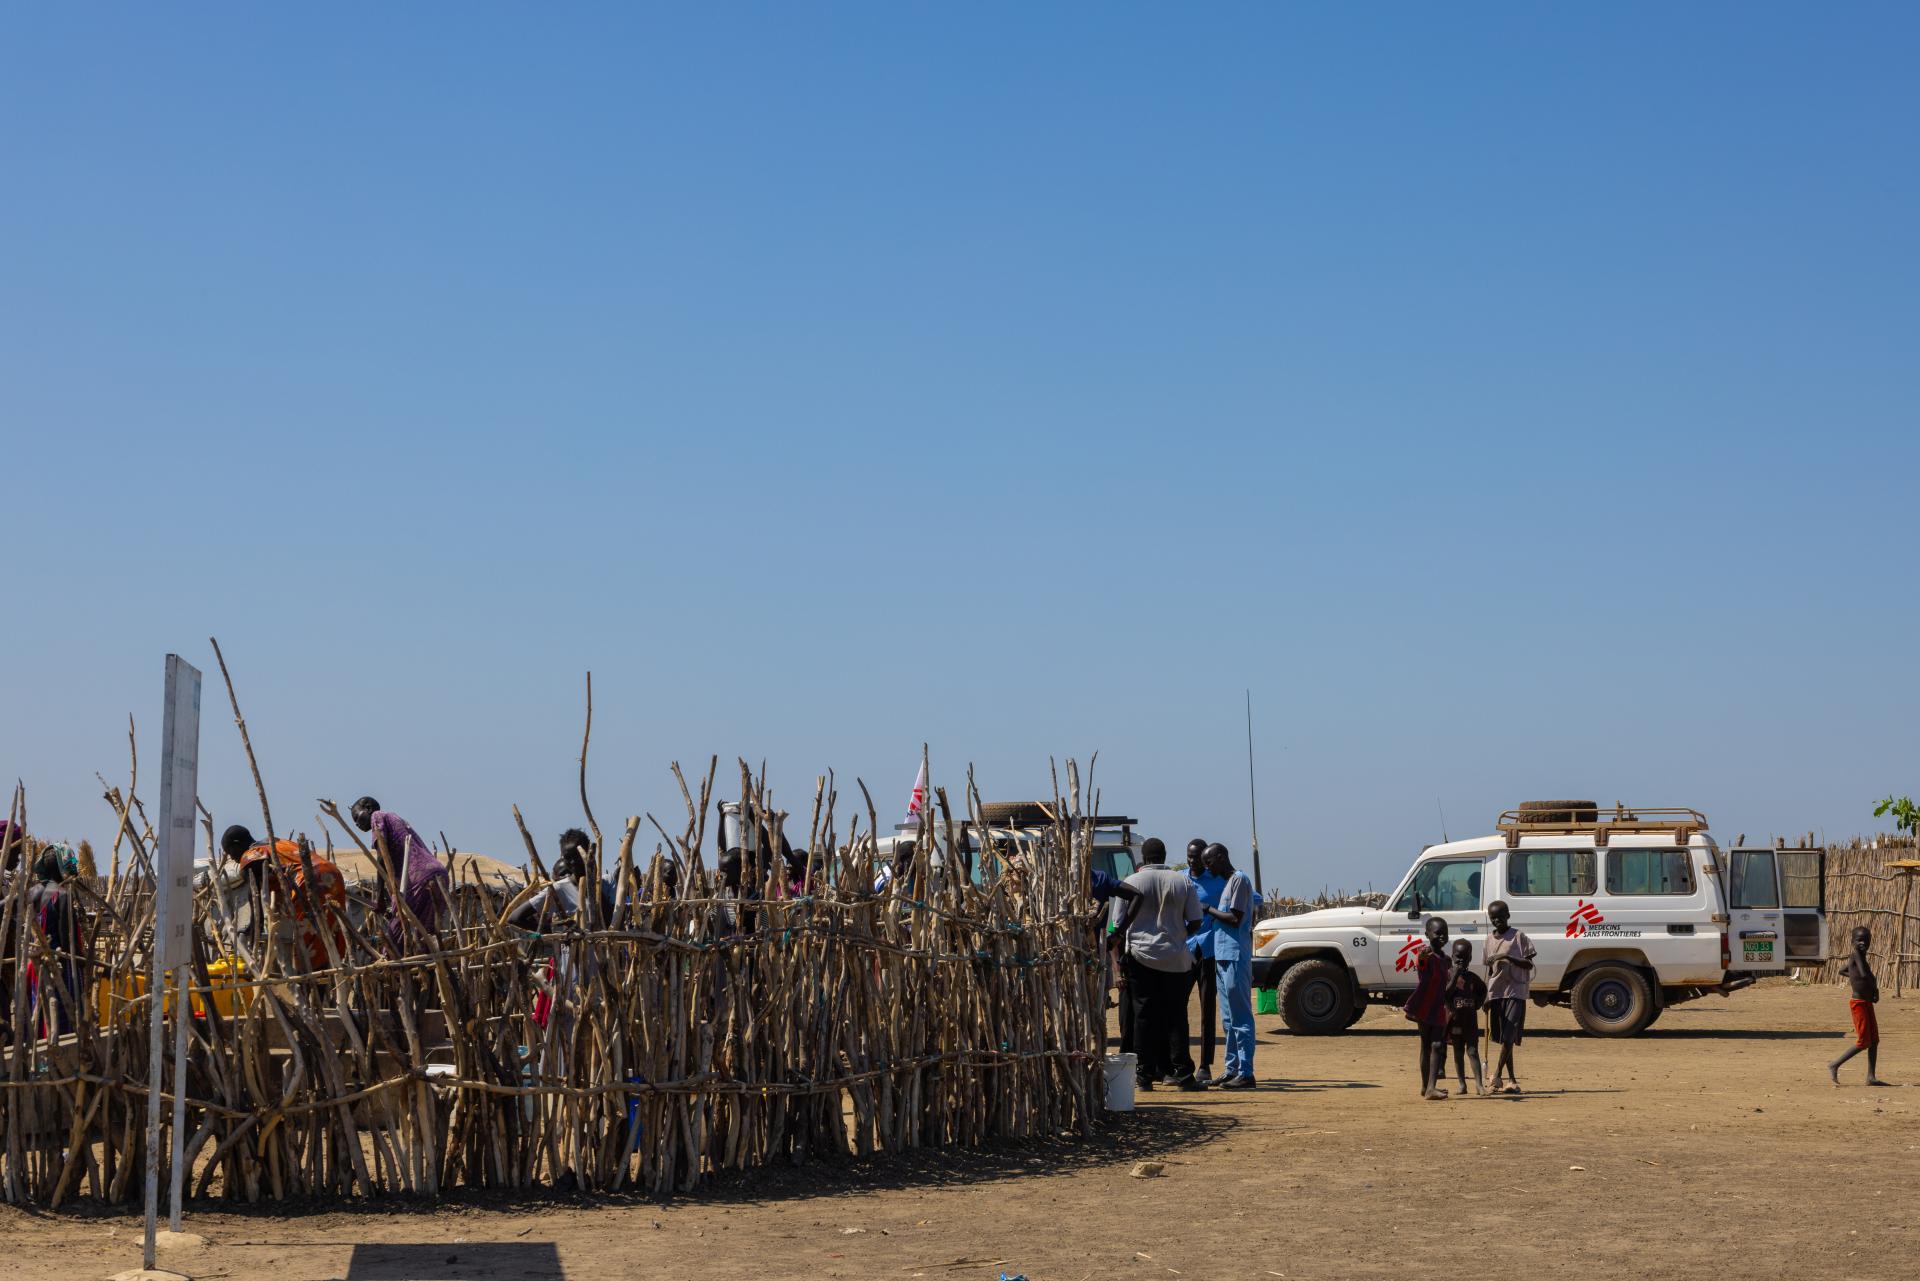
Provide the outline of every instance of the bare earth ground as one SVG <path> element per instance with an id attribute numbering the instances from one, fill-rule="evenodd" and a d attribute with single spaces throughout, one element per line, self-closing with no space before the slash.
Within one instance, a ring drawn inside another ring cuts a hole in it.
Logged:
<path id="1" fill-rule="evenodd" d="M 1676 1008 L 1640 1040 L 1604 1042 L 1577 1035 L 1564 1011 L 1536 1011 L 1522 1060 L 1527 1097 L 1426 1103 L 1415 1097 L 1413 1038 L 1396 1010 L 1375 1010 L 1345 1038 L 1293 1038 L 1261 1016 L 1257 1093 L 1153 1094 L 1091 1141 L 810 1167 L 728 1180 L 695 1200 L 472 1200 L 431 1210 L 329 1208 L 277 1215 L 190 1210 L 186 1226 L 211 1244 L 167 1252 L 160 1262 L 198 1277 L 307 1279 L 782 1278 L 995 1281 L 1002 1271 L 1044 1281 L 1479 1274 L 1586 1277 L 1913 1278 L 1920 1275 L 1920 1088 L 1865 1089 L 1858 1058 L 1836 1092 L 1822 1067 L 1843 1045 L 1845 990 L 1779 984 Z M 139 1219 L 81 1211 L 48 1216 L 0 1208 L 0 1278 L 101 1278 L 138 1264 Z M 1882 1003 L 1883 1076 L 1920 1085 L 1920 997 Z M 1167 1161 L 1163 1178 L 1129 1177 L 1141 1157 Z"/>

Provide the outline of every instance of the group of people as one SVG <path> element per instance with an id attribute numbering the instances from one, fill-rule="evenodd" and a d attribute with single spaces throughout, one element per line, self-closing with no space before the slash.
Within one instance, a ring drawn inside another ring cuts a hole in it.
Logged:
<path id="1" fill-rule="evenodd" d="M 251 889 L 267 894 L 277 915 L 294 920 L 308 964 L 317 971 L 336 965 L 347 943 L 337 921 L 330 931 L 322 927 L 326 905 L 343 910 L 346 903 L 345 881 L 337 865 L 303 842 L 282 839 L 260 842 L 245 825 L 226 827 L 219 844 L 222 856 L 241 871 Z M 397 954 L 408 953 L 420 933 L 435 935 L 448 901 L 450 870 L 416 829 L 398 814 L 384 809 L 374 797 L 362 795 L 349 810 L 354 826 L 371 837 L 371 853 L 381 866 L 375 911 L 382 917 L 385 935 Z"/>
<path id="2" fill-rule="evenodd" d="M 1136 1089 L 1167 1083 L 1182 1091 L 1255 1088 L 1251 934 L 1256 903 L 1251 878 L 1234 866 L 1226 846 L 1197 838 L 1189 843 L 1185 870 L 1167 867 L 1164 842 L 1150 837 L 1141 847 L 1141 868 L 1121 882 L 1096 871 L 1092 888 L 1095 899 L 1108 905 L 1108 942 L 1117 959 L 1121 1052 L 1136 1055 Z M 1445 1099 L 1446 1056 L 1450 1047 L 1463 1096 L 1471 1086 L 1477 1093 L 1520 1093 L 1515 1053 L 1523 1037 L 1536 948 L 1525 934 L 1512 926 L 1509 904 L 1497 900 L 1488 909 L 1491 930 L 1481 958 L 1468 939 L 1450 941 L 1447 922 L 1438 916 L 1427 919 L 1424 944 L 1413 960 L 1418 982 L 1404 1010 L 1419 1031 L 1419 1088 L 1423 1098 Z M 1480 1052 L 1481 1018 L 1484 1010 L 1488 1037 L 1497 1049 L 1491 1087 L 1485 1081 Z M 1197 993 L 1201 1012 L 1200 1061 L 1192 1058 L 1189 1002 Z M 1224 1070 L 1217 1078 L 1212 1071 L 1216 1017 L 1223 1034 Z M 1489 975 L 1476 974 L 1476 959 Z"/>
<path id="3" fill-rule="evenodd" d="M 35 853 L 25 896 L 24 926 L 43 935 L 51 953 L 64 959 L 56 966 L 58 977 L 42 972 L 36 961 L 26 960 L 23 980 L 31 1036 L 62 1034 L 72 1029 L 72 1002 L 80 998 L 80 974 L 75 960 L 83 938 L 84 918 L 67 882 L 79 872 L 77 853 L 63 844 L 48 844 Z M 6 963 L 0 967 L 0 1039 L 12 1040 L 14 971 L 27 951 L 10 914 L 0 921 L 0 955 Z M 9 821 L 0 820 L 0 865 L 14 873 L 29 851 L 25 832 Z"/>
<path id="4" fill-rule="evenodd" d="M 1251 878 L 1234 866 L 1226 846 L 1197 838 L 1189 843 L 1186 869 L 1168 868 L 1164 842 L 1150 837 L 1141 848 L 1142 867 L 1122 882 L 1096 875 L 1093 896 L 1109 903 L 1108 941 L 1118 960 L 1122 1052 L 1137 1055 L 1136 1088 L 1146 1091 L 1163 1082 L 1183 1091 L 1255 1088 L 1251 934 L 1256 903 Z M 1196 1069 L 1190 1048 L 1189 1001 L 1197 990 L 1201 997 L 1203 1034 L 1201 1062 Z M 1216 1079 L 1212 1072 L 1215 1010 L 1224 1038 L 1223 1072 Z"/>
<path id="5" fill-rule="evenodd" d="M 1445 1100 L 1446 1056 L 1451 1048 L 1461 1096 L 1468 1094 L 1467 1070 L 1470 1065 L 1476 1094 L 1521 1093 L 1514 1056 L 1522 1039 L 1536 949 L 1526 934 L 1511 925 L 1510 905 L 1498 899 L 1487 907 L 1490 929 L 1482 960 L 1489 977 L 1483 980 L 1476 971 L 1473 943 L 1464 937 L 1450 942 L 1447 920 L 1434 915 L 1425 920 L 1424 943 L 1414 958 L 1417 984 L 1403 1011 L 1419 1030 L 1419 1092 L 1427 1100 Z M 1484 1077 L 1479 1053 L 1482 1010 L 1486 1012 L 1486 1035 L 1497 1050 L 1490 1092 Z"/>

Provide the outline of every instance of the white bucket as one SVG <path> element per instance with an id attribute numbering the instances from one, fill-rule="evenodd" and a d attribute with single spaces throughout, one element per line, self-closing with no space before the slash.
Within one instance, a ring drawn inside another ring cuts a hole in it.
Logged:
<path id="1" fill-rule="evenodd" d="M 1135 1086 L 1137 1066 L 1137 1057 L 1133 1052 L 1108 1055 L 1104 1061 L 1105 1077 L 1105 1106 L 1110 1111 L 1133 1111 L 1135 1104 Z"/>

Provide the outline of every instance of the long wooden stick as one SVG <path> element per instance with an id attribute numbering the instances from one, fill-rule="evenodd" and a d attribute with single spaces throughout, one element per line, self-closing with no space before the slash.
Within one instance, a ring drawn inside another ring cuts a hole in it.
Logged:
<path id="1" fill-rule="evenodd" d="M 261 808 L 269 845 L 277 840 L 266 793 L 245 720 L 241 713 L 229 671 L 217 639 L 209 637 L 229 696 L 230 703 L 249 765 Z"/>

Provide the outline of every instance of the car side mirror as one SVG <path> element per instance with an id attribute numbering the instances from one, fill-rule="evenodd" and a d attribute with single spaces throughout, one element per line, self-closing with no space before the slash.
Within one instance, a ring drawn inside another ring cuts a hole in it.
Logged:
<path id="1" fill-rule="evenodd" d="M 1416 890 L 1413 896 L 1413 904 L 1411 909 L 1407 914 L 1409 919 L 1419 919 L 1423 914 L 1421 897 Z"/>

